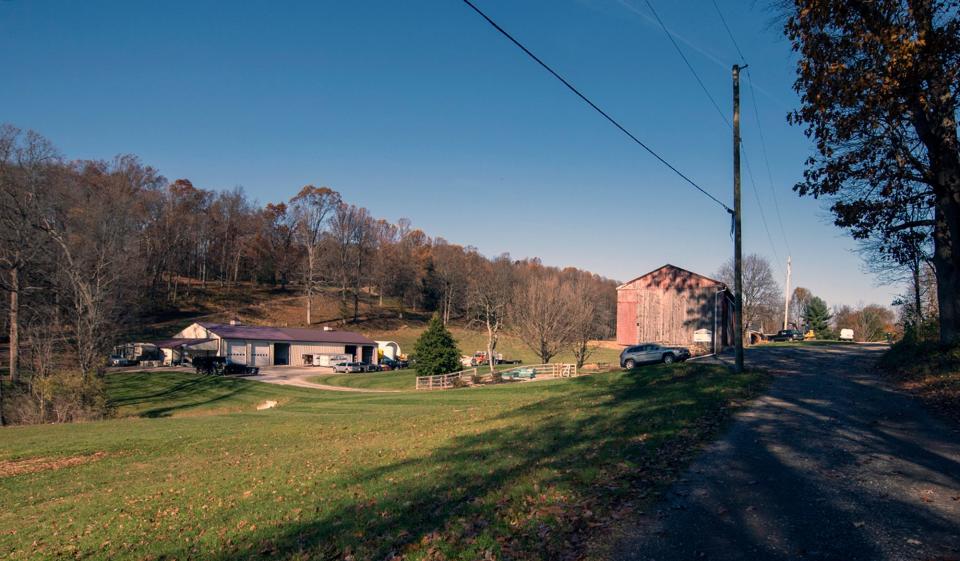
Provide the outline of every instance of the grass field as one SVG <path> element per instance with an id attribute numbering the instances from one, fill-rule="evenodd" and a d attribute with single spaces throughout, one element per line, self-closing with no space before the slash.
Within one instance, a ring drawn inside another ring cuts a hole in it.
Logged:
<path id="1" fill-rule="evenodd" d="M 417 373 L 415 369 L 403 369 L 405 370 L 372 373 L 356 374 L 339 374 L 321 375 L 308 378 L 308 380 L 316 383 L 355 388 L 372 389 L 411 390 L 415 389 Z"/>
<path id="2" fill-rule="evenodd" d="M 7 559 L 359 559 L 538 559 L 565 559 L 584 549 L 587 539 L 602 536 L 606 523 L 651 499 L 658 488 L 676 474 L 698 444 L 716 433 L 730 401 L 750 397 L 759 386 L 759 374 L 733 375 L 720 367 L 689 363 L 546 382 L 419 393 L 355 394 L 273 386 L 245 380 L 200 377 L 187 373 L 110 375 L 109 390 L 119 419 L 80 424 L 17 427 L 0 430 L 0 556 Z M 266 399 L 279 401 L 278 408 L 256 412 L 255 405 Z M 396 384 L 413 373 L 398 372 Z"/>

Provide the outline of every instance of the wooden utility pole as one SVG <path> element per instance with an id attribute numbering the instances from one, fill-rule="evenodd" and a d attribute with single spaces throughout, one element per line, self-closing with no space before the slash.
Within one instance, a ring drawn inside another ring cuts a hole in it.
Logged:
<path id="1" fill-rule="evenodd" d="M 785 302 L 783 326 L 784 330 L 788 329 L 789 314 L 790 292 L 791 270 L 791 257 L 788 256 L 786 272 L 785 295 Z"/>
<path id="2" fill-rule="evenodd" d="M 744 371 L 744 351 L 743 342 L 744 336 L 743 313 L 742 248 L 741 213 L 741 185 L 740 162 L 740 115 L 739 78 L 740 70 L 746 66 L 733 65 L 732 71 L 733 75 L 733 156 L 734 202 L 734 244 L 735 304 L 735 322 L 734 326 L 735 348 L 735 371 L 739 373 Z"/>

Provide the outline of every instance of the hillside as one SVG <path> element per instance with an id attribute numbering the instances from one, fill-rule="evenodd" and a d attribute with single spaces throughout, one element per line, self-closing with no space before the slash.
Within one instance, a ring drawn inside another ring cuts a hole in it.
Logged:
<path id="1" fill-rule="evenodd" d="M 305 320 L 305 299 L 294 290 L 265 287 L 242 282 L 237 286 L 221 287 L 210 283 L 205 287 L 195 286 L 170 309 L 149 319 L 145 324 L 130 327 L 128 338 L 146 340 L 168 338 L 194 321 L 226 322 L 234 318 L 251 325 L 267 325 L 297 327 L 307 327 Z M 430 317 L 430 313 L 414 310 L 400 310 L 396 301 L 386 298 L 382 306 L 376 296 L 365 294 L 361 301 L 359 322 L 344 321 L 343 316 L 352 314 L 352 307 L 347 314 L 342 313 L 339 292 L 335 289 L 328 289 L 314 297 L 313 310 L 315 318 L 312 327 L 330 326 L 359 332 L 375 340 L 391 340 L 399 343 L 404 354 L 412 352 L 413 346 Z M 449 327 L 455 338 L 462 353 L 468 355 L 486 348 L 486 333 L 482 326 L 471 322 L 466 318 L 458 318 L 451 321 Z M 500 338 L 497 349 L 507 358 L 518 359 L 526 363 L 538 363 L 538 357 L 518 339 L 505 332 Z M 597 342 L 595 351 L 588 362 L 616 363 L 620 348 L 611 342 Z M 557 362 L 574 360 L 568 351 L 553 359 Z"/>

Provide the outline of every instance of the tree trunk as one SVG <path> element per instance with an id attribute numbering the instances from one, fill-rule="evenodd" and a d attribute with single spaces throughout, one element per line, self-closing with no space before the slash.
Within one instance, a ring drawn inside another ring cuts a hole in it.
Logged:
<path id="1" fill-rule="evenodd" d="M 312 323 L 312 296 L 310 291 L 308 290 L 306 297 L 306 321 L 308 328 Z"/>
<path id="2" fill-rule="evenodd" d="M 915 314 L 916 326 L 919 336 L 919 331 L 923 323 L 923 315 L 921 293 L 921 286 L 920 269 L 921 263 L 919 259 L 915 259 L 913 266 L 912 275 L 914 295 Z"/>
<path id="3" fill-rule="evenodd" d="M 495 372 L 493 353 L 495 346 L 495 331 L 488 316 L 486 322 L 488 334 L 487 355 L 489 368 L 492 376 Z"/>
<path id="4" fill-rule="evenodd" d="M 19 364 L 19 288 L 19 267 L 15 266 L 10 269 L 10 291 L 9 314 L 9 375 L 12 383 L 16 383 L 19 378 L 18 368 Z"/>
<path id="5" fill-rule="evenodd" d="M 936 200 L 934 236 L 934 252 L 933 261 L 936 272 L 939 310 L 940 342 L 945 345 L 952 345 L 960 343 L 960 156 L 954 154 L 952 165 L 947 165 L 937 174 L 940 187 Z"/>

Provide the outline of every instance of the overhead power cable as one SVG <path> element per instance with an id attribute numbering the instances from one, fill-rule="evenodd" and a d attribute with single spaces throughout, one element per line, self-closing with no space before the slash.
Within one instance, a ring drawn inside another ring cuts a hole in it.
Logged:
<path id="1" fill-rule="evenodd" d="M 706 190 L 687 176 L 661 156 L 588 98 L 563 77 L 533 53 L 482 11 L 470 0 L 462 0 L 466 4 L 484 19 L 495 29 L 536 62 L 603 117 L 642 148 L 686 182 L 723 208 L 732 215 L 734 211 L 727 205 Z"/>
<path id="2" fill-rule="evenodd" d="M 773 201 L 776 214 L 780 229 L 788 254 L 792 252 L 784 227 L 775 188 L 764 135 L 760 117 L 752 75 L 748 67 L 746 73 L 751 95 L 750 95 L 760 139 L 762 155 L 764 160 L 767 173 L 768 183 Z M 712 0 L 713 5 L 719 18 L 741 61 L 745 61 L 745 57 L 716 0 Z"/>
<path id="3" fill-rule="evenodd" d="M 698 84 L 728 128 L 732 128 L 730 121 L 710 92 L 674 38 L 673 35 L 666 26 L 654 8 L 650 0 L 644 0 L 647 6 L 671 43 L 687 67 L 693 75 Z"/>

